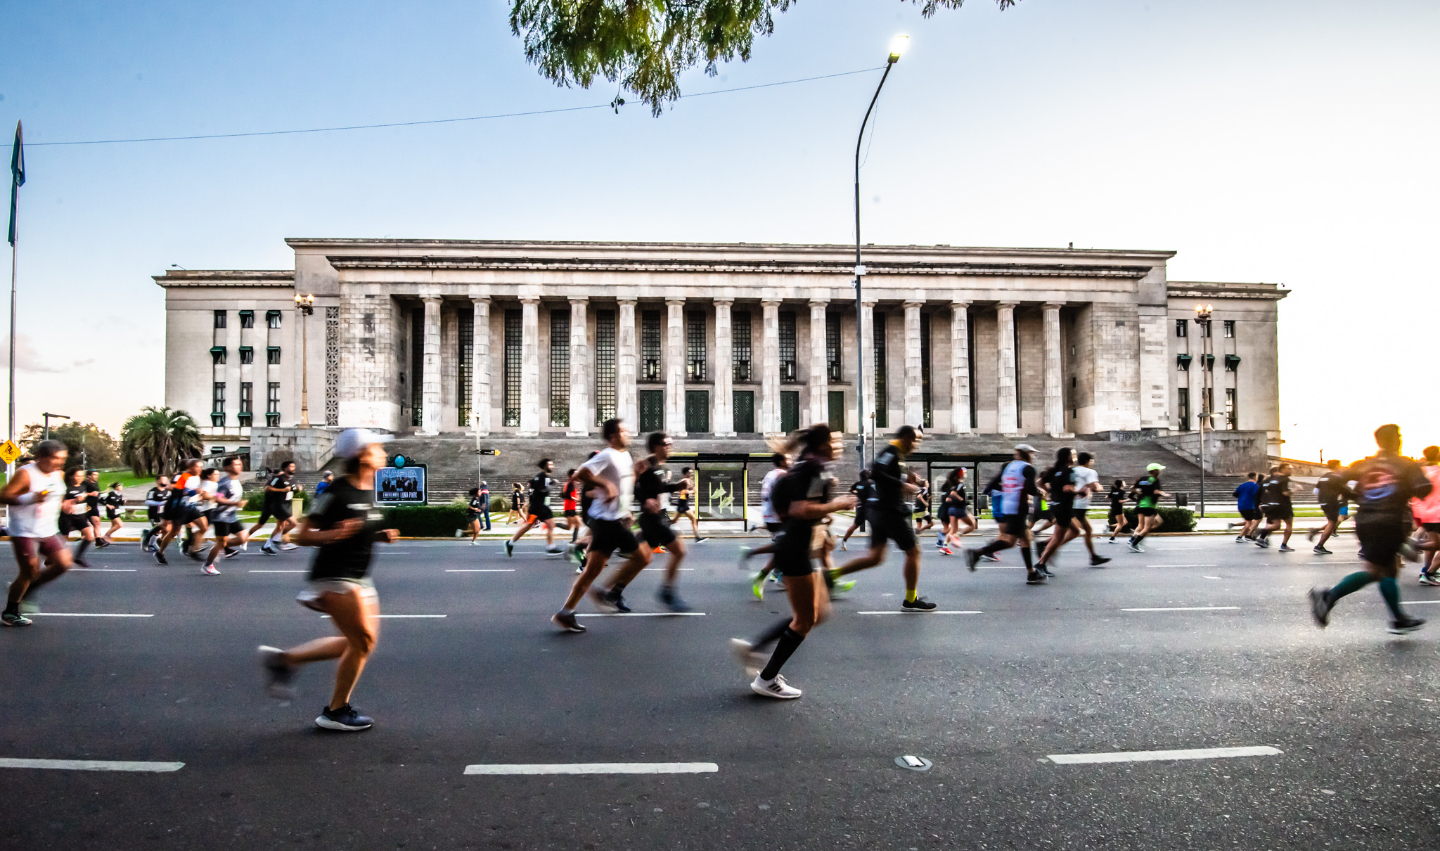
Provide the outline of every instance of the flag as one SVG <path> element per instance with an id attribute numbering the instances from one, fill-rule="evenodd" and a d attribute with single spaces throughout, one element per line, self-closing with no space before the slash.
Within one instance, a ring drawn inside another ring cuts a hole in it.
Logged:
<path id="1" fill-rule="evenodd" d="M 18 198 L 18 189 L 25 183 L 25 173 L 23 147 L 23 137 L 21 124 L 18 120 L 13 144 L 11 165 L 12 179 L 8 236 L 9 243 L 14 246 L 16 242 L 16 225 Z"/>

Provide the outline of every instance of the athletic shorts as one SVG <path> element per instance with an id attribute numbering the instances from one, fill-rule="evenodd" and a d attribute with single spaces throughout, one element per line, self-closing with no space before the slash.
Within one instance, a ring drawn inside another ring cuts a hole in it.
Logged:
<path id="1" fill-rule="evenodd" d="M 59 534 L 43 537 L 11 537 L 11 543 L 17 559 L 28 559 L 42 554 L 47 560 L 54 559 L 61 552 L 67 551 L 65 539 Z"/>
<path id="2" fill-rule="evenodd" d="M 264 525 L 272 516 L 278 523 L 292 519 L 292 509 L 289 503 L 277 503 L 279 504 L 267 505 L 264 507 L 256 525 Z"/>
<path id="3" fill-rule="evenodd" d="M 532 523 L 541 523 L 553 519 L 554 515 L 553 511 L 547 505 L 539 504 L 532 507 L 527 522 Z"/>
<path id="4" fill-rule="evenodd" d="M 121 511 L 113 508 L 106 508 L 107 519 L 113 521 L 120 517 Z"/>
<path id="5" fill-rule="evenodd" d="M 1158 507 L 1137 507 L 1136 511 L 1137 515 L 1146 517 L 1155 516 L 1158 514 Z"/>
<path id="6" fill-rule="evenodd" d="M 1421 522 L 1421 528 L 1428 532 L 1440 533 L 1440 522 Z"/>
<path id="7" fill-rule="evenodd" d="M 512 506 L 511 510 L 518 513 L 521 509 L 522 501 L 512 499 Z"/>
<path id="8" fill-rule="evenodd" d="M 324 611 L 318 604 L 324 594 L 331 593 L 350 593 L 358 590 L 363 601 L 368 602 L 377 599 L 378 595 L 371 579 L 368 576 L 360 579 L 334 579 L 312 580 L 308 582 L 306 587 L 296 598 L 301 604 L 316 611 Z"/>
<path id="9" fill-rule="evenodd" d="M 783 523 L 777 522 L 767 522 L 765 525 L 766 529 L 771 533 L 772 539 L 777 538 L 783 528 Z"/>
<path id="10" fill-rule="evenodd" d="M 771 560 L 774 570 L 784 576 L 805 576 L 812 573 L 815 566 L 811 557 L 810 546 L 813 536 L 813 532 L 798 536 L 803 540 L 793 544 L 787 543 L 787 536 L 782 532 L 777 535 L 777 548 Z"/>
<path id="11" fill-rule="evenodd" d="M 854 521 L 853 525 L 858 529 L 863 531 L 867 527 L 868 517 L 868 511 L 862 507 L 858 507 L 855 512 Z"/>
<path id="12" fill-rule="evenodd" d="M 638 549 L 639 545 L 627 521 L 598 519 L 593 517 L 588 520 L 592 535 L 589 552 L 593 553 L 597 552 L 606 557 L 617 551 L 624 555 L 628 555 Z"/>
<path id="13" fill-rule="evenodd" d="M 471 509 L 467 509 L 467 523 L 476 522 L 480 519 L 482 513 L 477 510 Z"/>
<path id="14" fill-rule="evenodd" d="M 92 507 L 86 514 L 87 518 L 92 518 L 98 520 L 100 516 L 98 509 Z"/>
<path id="15" fill-rule="evenodd" d="M 243 530 L 242 524 L 238 521 L 214 521 L 212 527 L 216 535 L 222 537 L 227 537 L 238 534 Z"/>
<path id="16" fill-rule="evenodd" d="M 1265 514 L 1267 519 L 1273 521 L 1281 521 L 1290 520 L 1294 518 L 1293 505 L 1271 505 L 1265 508 Z"/>
<path id="17" fill-rule="evenodd" d="M 675 509 L 679 514 L 688 514 L 690 511 L 689 500 L 678 500 Z"/>
<path id="18" fill-rule="evenodd" d="M 1114 508 L 1110 508 L 1108 516 L 1108 522 L 1112 525 L 1117 525 L 1124 521 L 1124 513 L 1123 509 L 1118 510 Z"/>
<path id="19" fill-rule="evenodd" d="M 1408 539 L 1410 531 L 1409 525 L 1390 522 L 1366 522 L 1363 516 L 1356 520 L 1355 530 L 1365 561 L 1386 570 L 1393 577 L 1398 569 L 1397 559 L 1401 545 Z"/>
<path id="20" fill-rule="evenodd" d="M 78 532 L 90 528 L 89 514 L 62 514 L 59 518 L 59 529 L 61 535 L 67 535 L 71 532 Z"/>
<path id="21" fill-rule="evenodd" d="M 1057 505 L 1050 508 L 1050 514 L 1056 525 L 1060 527 L 1066 527 L 1070 525 L 1071 520 L 1075 515 L 1075 511 L 1073 508 Z"/>
<path id="22" fill-rule="evenodd" d="M 882 547 L 888 541 L 893 541 L 899 550 L 908 551 L 918 546 L 918 540 L 912 525 L 908 522 L 906 515 L 893 515 L 878 511 L 875 516 L 870 518 L 871 534 L 871 548 Z"/>
<path id="23" fill-rule="evenodd" d="M 1253 521 L 1261 519 L 1262 515 L 1258 509 L 1251 508 L 1247 509 L 1243 508 L 1238 510 L 1242 519 L 1246 521 Z"/>
<path id="24" fill-rule="evenodd" d="M 1340 517 L 1338 504 L 1322 504 L 1321 507 L 1326 520 L 1333 523 L 1338 523 Z"/>
<path id="25" fill-rule="evenodd" d="M 568 517 L 573 517 L 577 516 L 577 510 L 573 508 L 566 508 L 563 512 L 563 516 Z"/>
<path id="26" fill-rule="evenodd" d="M 670 526 L 663 518 L 658 515 L 647 513 L 642 513 L 639 518 L 639 527 L 643 541 L 653 549 L 673 543 L 676 537 Z"/>

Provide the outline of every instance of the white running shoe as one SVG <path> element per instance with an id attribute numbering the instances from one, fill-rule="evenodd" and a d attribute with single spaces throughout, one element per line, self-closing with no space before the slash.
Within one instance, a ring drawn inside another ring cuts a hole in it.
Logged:
<path id="1" fill-rule="evenodd" d="M 292 551 L 298 549 L 299 545 L 292 543 L 285 542 L 279 545 L 279 549 L 282 551 Z"/>
<path id="2" fill-rule="evenodd" d="M 206 575 L 220 575 L 220 571 L 216 568 L 214 564 L 207 564 L 204 566 L 203 570 Z"/>
<path id="3" fill-rule="evenodd" d="M 1142 545 L 1137 543 L 1129 543 L 1128 546 L 1130 552 L 1135 553 L 1144 553 L 1145 551 Z"/>
<path id="4" fill-rule="evenodd" d="M 777 675 L 773 681 L 766 682 L 757 674 L 750 687 L 755 693 L 769 697 L 788 700 L 798 698 L 802 695 L 802 691 L 789 685 L 782 675 Z"/>

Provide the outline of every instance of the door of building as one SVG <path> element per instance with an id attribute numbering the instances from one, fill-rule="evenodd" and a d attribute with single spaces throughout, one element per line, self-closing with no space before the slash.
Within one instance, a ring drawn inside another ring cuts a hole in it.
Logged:
<path id="1" fill-rule="evenodd" d="M 709 392 L 704 390 L 686 390 L 685 395 L 685 425 L 687 433 L 710 433 L 709 412 Z"/>
<path id="2" fill-rule="evenodd" d="M 639 395 L 639 427 L 642 434 L 664 430 L 664 390 L 640 390 Z"/>
<path id="3" fill-rule="evenodd" d="M 780 430 L 784 433 L 790 433 L 799 429 L 799 391 L 781 391 L 780 396 Z"/>
<path id="4" fill-rule="evenodd" d="M 844 391 L 828 391 L 828 423 L 832 431 L 845 432 L 845 400 Z"/>
<path id="5" fill-rule="evenodd" d="M 755 434 L 754 397 L 754 391 L 733 391 L 733 404 L 734 430 L 739 434 Z"/>

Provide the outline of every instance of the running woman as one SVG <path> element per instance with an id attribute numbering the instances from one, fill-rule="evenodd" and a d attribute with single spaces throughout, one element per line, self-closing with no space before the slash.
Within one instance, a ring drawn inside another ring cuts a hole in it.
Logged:
<path id="1" fill-rule="evenodd" d="M 7 602 L 0 621 L 5 626 L 20 627 L 32 625 L 32 620 L 21 613 L 20 608 L 27 594 L 62 575 L 71 565 L 71 556 L 59 531 L 60 508 L 65 489 L 61 472 L 67 457 L 66 445 L 57 440 L 42 440 L 30 449 L 34 460 L 18 468 L 0 491 L 0 502 L 9 506 L 8 532 L 18 567 L 17 577 L 9 587 Z M 45 570 L 41 572 L 39 560 L 43 556 L 46 560 Z"/>
<path id="2" fill-rule="evenodd" d="M 109 489 L 101 499 L 110 527 L 101 539 L 97 542 L 97 546 L 109 546 L 113 541 L 113 536 L 124 528 L 122 519 L 125 499 L 123 489 L 120 482 L 112 482 Z"/>
<path id="3" fill-rule="evenodd" d="M 938 506 L 935 512 L 939 522 L 936 534 L 936 547 L 945 555 L 953 554 L 948 545 L 949 534 L 952 524 L 950 515 L 952 504 L 950 497 L 958 483 L 960 473 L 962 468 L 956 468 L 951 470 L 943 481 L 938 494 Z"/>
<path id="4" fill-rule="evenodd" d="M 1290 490 L 1290 478 L 1291 468 L 1289 464 L 1282 463 L 1274 469 L 1261 485 L 1262 501 L 1262 510 L 1267 521 L 1267 526 L 1261 530 L 1256 541 L 1257 546 L 1268 548 L 1270 534 L 1284 527 L 1284 533 L 1278 553 L 1287 553 L 1295 551 L 1288 544 L 1293 531 L 1294 516 Z"/>
<path id="5" fill-rule="evenodd" d="M 686 547 L 671 527 L 671 519 L 661 502 L 662 495 L 681 491 L 683 483 L 668 483 L 662 469 L 673 447 L 673 442 L 664 432 L 655 432 L 648 436 L 647 445 L 650 454 L 640 466 L 635 485 L 635 496 L 641 507 L 639 522 L 642 548 L 646 550 L 647 560 L 662 546 L 670 557 L 667 563 L 665 576 L 657 596 L 660 601 L 673 612 L 685 612 L 691 610 L 678 595 L 676 588 L 679 567 L 686 554 Z M 612 592 L 623 592 L 623 586 L 612 586 Z"/>
<path id="6" fill-rule="evenodd" d="M 1258 505 L 1260 488 L 1258 472 L 1249 472 L 1246 477 L 1246 481 L 1241 483 L 1232 494 L 1237 501 L 1237 510 L 1241 517 L 1241 523 L 1237 524 L 1227 524 L 1227 530 L 1237 525 L 1241 527 L 1240 533 L 1234 540 L 1238 543 L 1246 543 L 1255 541 L 1256 529 L 1262 517 Z"/>
<path id="7" fill-rule="evenodd" d="M 1075 464 L 1070 469 L 1070 481 L 1073 491 L 1069 527 L 1057 528 L 1057 532 L 1045 554 L 1047 561 L 1066 543 L 1082 536 L 1090 557 L 1090 566 L 1097 567 L 1109 562 L 1110 558 L 1098 556 L 1094 548 L 1093 533 L 1088 517 L 1090 497 L 1099 490 L 1098 475 L 1093 468 L 1093 456 L 1087 452 L 1080 452 L 1075 457 Z"/>
<path id="8" fill-rule="evenodd" d="M 1341 470 L 1341 462 L 1337 459 L 1331 459 L 1327 464 L 1327 471 L 1317 482 L 1315 489 L 1317 499 L 1326 519 L 1325 525 L 1317 529 L 1313 527 L 1307 532 L 1307 539 L 1313 541 L 1316 535 L 1320 533 L 1320 539 L 1312 551 L 1320 555 L 1334 554 L 1326 548 L 1325 544 L 1337 531 L 1341 518 L 1340 509 L 1347 499 L 1354 496 Z M 1422 585 L 1424 575 L 1422 571 Z"/>
<path id="9" fill-rule="evenodd" d="M 691 468 L 685 467 L 681 472 L 680 488 L 675 495 L 676 504 L 675 509 L 674 522 L 678 522 L 683 517 L 689 517 L 692 527 L 693 539 L 697 542 L 704 540 L 698 533 L 698 515 L 691 504 L 692 498 L 691 493 L 695 489 L 694 474 Z"/>
<path id="10" fill-rule="evenodd" d="M 547 553 L 563 553 L 563 548 L 556 544 L 554 538 L 555 521 L 553 512 L 549 506 L 549 492 L 556 484 L 556 480 L 551 477 L 555 467 L 549 458 L 542 458 L 537 464 L 539 471 L 529 482 L 528 516 L 526 522 L 505 542 L 505 550 L 507 557 L 513 557 L 514 544 L 537 524 L 543 524 L 546 533 Z"/>
<path id="11" fill-rule="evenodd" d="M 1142 542 L 1147 535 L 1159 528 L 1163 521 L 1158 512 L 1159 500 L 1169 495 L 1161 489 L 1160 474 L 1166 467 L 1157 463 L 1148 464 L 1146 475 L 1138 479 L 1134 487 L 1136 498 L 1136 530 L 1129 540 L 1130 552 L 1141 553 L 1145 552 Z"/>
<path id="12" fill-rule="evenodd" d="M 743 570 L 751 557 L 762 554 L 772 554 L 772 557 L 753 579 L 751 586 L 752 593 L 757 601 L 763 601 L 764 590 L 763 585 L 766 578 L 774 568 L 774 554 L 782 527 L 782 519 L 775 511 L 773 505 L 774 487 L 786 474 L 789 468 L 789 459 L 784 453 L 776 452 L 771 455 L 772 470 L 765 475 L 760 486 L 761 516 L 767 530 L 771 536 L 771 543 L 757 548 L 741 547 L 740 565 Z"/>
<path id="13" fill-rule="evenodd" d="M 163 511 L 164 524 L 160 540 L 153 552 L 157 562 L 163 565 L 168 564 L 164 552 L 166 548 L 182 530 L 204 522 L 197 505 L 200 482 L 201 461 L 193 458 L 186 461 L 182 472 L 175 477 L 167 494 L 167 498 Z"/>
<path id="14" fill-rule="evenodd" d="M 1355 525 L 1365 570 L 1352 573 L 1330 588 L 1315 587 L 1309 593 L 1312 615 L 1320 628 L 1327 626 L 1331 611 L 1338 600 L 1374 582 L 1378 582 L 1381 595 L 1391 615 L 1389 633 L 1404 634 L 1420 629 L 1425 620 L 1409 616 L 1402 608 L 1397 580 L 1400 552 L 1412 528 L 1411 499 L 1425 499 L 1435 487 L 1418 465 L 1400 455 L 1402 437 L 1398 425 L 1385 424 L 1374 433 L 1379 452 L 1352 465 L 1344 474 L 1348 482 L 1353 480 L 1358 512 Z"/>
<path id="15" fill-rule="evenodd" d="M 622 594 L 613 592 L 613 586 L 625 587 L 648 563 L 649 559 L 631 531 L 632 516 L 630 507 L 633 496 L 636 465 L 628 450 L 629 434 L 620 419 L 613 418 L 602 423 L 602 434 L 608 446 L 576 470 L 582 486 L 598 491 L 589 509 L 590 543 L 583 572 L 577 576 L 563 606 L 552 618 L 553 622 L 567 631 L 581 633 L 587 631 L 575 618 L 575 609 L 588 590 L 593 601 L 606 610 L 628 612 Z M 610 590 L 591 586 L 602 573 L 609 558 L 617 549 L 627 560 L 616 572 Z"/>
<path id="16" fill-rule="evenodd" d="M 243 527 L 239 520 L 239 512 L 245 505 L 242 480 L 243 464 L 238 456 L 229 456 L 223 460 L 213 499 L 214 507 L 211 527 L 214 531 L 214 543 L 206 558 L 203 570 L 206 575 L 220 575 L 215 563 L 222 554 L 233 547 L 237 548 L 242 546 L 248 541 Z"/>
<path id="17" fill-rule="evenodd" d="M 297 466 L 294 461 L 285 461 L 264 487 L 260 518 L 247 532 L 247 537 L 252 538 L 273 517 L 275 521 L 275 528 L 268 540 L 261 546 L 261 550 L 268 555 L 276 555 L 278 550 L 293 550 L 297 545 L 284 542 L 285 533 L 295 528 L 292 507 L 292 498 L 298 487 L 291 482 Z"/>
<path id="18" fill-rule="evenodd" d="M 164 525 L 163 512 L 169 490 L 170 481 L 168 477 L 162 474 L 156 477 L 153 487 L 148 490 L 145 497 L 145 503 L 147 511 L 147 519 L 151 527 L 142 533 L 142 548 L 148 552 L 153 550 L 157 534 L 162 534 Z"/>
<path id="19" fill-rule="evenodd" d="M 94 540 L 95 532 L 90 520 L 90 513 L 84 489 L 83 471 L 77 468 L 68 472 L 65 477 L 66 485 L 61 505 L 60 535 L 67 540 L 69 532 L 77 532 L 81 536 L 70 561 L 82 567 L 89 567 L 88 563 L 84 560 L 84 554 Z"/>
<path id="20" fill-rule="evenodd" d="M 934 522 L 930 498 L 930 484 L 928 480 L 920 480 L 919 489 L 914 495 L 914 502 L 913 519 L 917 535 L 932 527 Z"/>
<path id="21" fill-rule="evenodd" d="M 91 540 L 98 549 L 109 545 L 107 541 L 103 541 L 101 534 L 100 502 L 101 496 L 101 490 L 98 483 L 99 475 L 98 470 L 90 469 L 85 472 L 85 479 L 82 485 L 85 492 L 85 501 L 88 511 L 88 518 L 92 528 Z"/>
<path id="22" fill-rule="evenodd" d="M 1073 462 L 1073 450 L 1067 446 L 1057 450 L 1055 463 L 1042 474 L 1038 483 L 1039 489 L 1047 495 L 1050 515 L 1055 528 L 1044 549 L 1040 553 L 1034 568 L 1049 579 L 1055 575 L 1048 568 L 1048 561 L 1067 539 L 1067 532 L 1071 531 L 1071 523 L 1075 493 L 1072 468 Z"/>
<path id="23" fill-rule="evenodd" d="M 775 556 L 776 567 L 784 576 L 793 615 L 776 623 L 753 641 L 732 638 L 731 646 L 748 673 L 759 668 L 749 686 L 754 693 L 777 699 L 795 699 L 801 697 L 801 690 L 789 685 L 779 672 L 814 627 L 828 617 L 830 605 L 826 584 L 817 576 L 812 557 L 812 543 L 816 526 L 834 512 L 852 506 L 856 500 L 851 494 L 832 499 L 831 481 L 825 469 L 840 452 L 840 434 L 819 423 L 793 436 L 788 450 L 800 449 L 800 460 L 771 493 L 774 505 L 784 524 Z M 762 665 L 762 650 L 773 642 L 775 650 Z"/>
<path id="24" fill-rule="evenodd" d="M 918 596 L 918 587 L 921 553 L 915 530 L 910 521 L 911 513 L 906 507 L 906 497 L 918 493 L 920 487 L 911 481 L 912 476 L 905 469 L 904 458 L 918 447 L 924 436 L 915 426 L 904 425 L 896 431 L 894 439 L 877 454 L 870 468 L 871 478 L 877 492 L 876 503 L 866 516 L 872 528 L 871 545 L 868 553 L 832 571 L 827 572 L 828 582 L 832 583 L 845 575 L 877 566 L 885 560 L 887 542 L 892 541 L 905 554 L 904 571 L 906 595 L 901 607 L 903 611 L 926 612 L 935 610 L 938 605 Z"/>
<path id="25" fill-rule="evenodd" d="M 274 697 L 290 698 L 290 684 L 298 668 L 307 663 L 339 658 L 332 698 L 314 722 L 320 728 L 351 733 L 371 728 L 374 722 L 349 704 L 351 695 L 378 639 L 380 614 L 377 594 L 370 573 L 374 542 L 393 543 L 398 536 L 397 530 L 383 528 L 383 513 L 374 505 L 374 473 L 388 461 L 382 444 L 390 438 L 368 430 L 351 428 L 342 432 L 335 441 L 334 455 L 345 460 L 344 474 L 312 503 L 311 511 L 300 524 L 296 536 L 299 544 L 318 548 L 311 563 L 308 587 L 297 598 L 303 606 L 330 616 L 341 636 L 316 639 L 287 651 L 265 645 L 258 648 L 268 681 L 267 689 Z"/>
<path id="26" fill-rule="evenodd" d="M 967 469 L 962 467 L 954 471 L 957 477 L 954 487 L 947 493 L 945 498 L 949 508 L 949 518 L 946 536 L 950 546 L 959 546 L 961 537 L 974 532 L 978 529 L 977 519 L 970 512 L 966 487 Z"/>
<path id="27" fill-rule="evenodd" d="M 992 501 L 992 511 L 1001 528 L 996 539 L 980 549 L 968 548 L 963 552 L 967 567 L 973 572 L 979 559 L 1011 547 L 1018 547 L 1027 570 L 1027 585 L 1042 585 L 1047 577 L 1033 566 L 1029 537 L 1030 533 L 1028 504 L 1030 500 L 1040 498 L 1040 493 L 1036 483 L 1036 472 L 1031 460 L 1036 450 L 1028 444 L 1016 445 L 1014 459 L 1005 465 L 986 491 L 999 491 Z"/>
<path id="28" fill-rule="evenodd" d="M 198 509 L 205 520 L 206 528 L 213 526 L 218 508 L 216 496 L 218 492 L 221 472 L 218 468 L 203 468 L 200 475 L 201 482 L 198 497 Z M 184 551 L 187 556 L 197 561 L 207 561 L 204 549 L 204 528 L 198 534 L 193 533 L 187 541 Z"/>
<path id="29" fill-rule="evenodd" d="M 506 524 L 523 522 L 525 518 L 523 489 L 520 483 L 516 482 L 512 484 L 510 502 L 510 509 L 505 520 Z"/>
<path id="30" fill-rule="evenodd" d="M 472 488 L 468 493 L 467 516 L 467 530 L 470 534 L 470 543 L 473 547 L 478 544 L 478 537 L 482 529 L 481 519 L 483 506 L 488 497 L 483 494 L 481 488 Z"/>
<path id="31" fill-rule="evenodd" d="M 1421 470 L 1432 485 L 1432 492 L 1425 498 L 1412 500 L 1412 511 L 1416 522 L 1420 527 L 1420 533 L 1424 538 L 1424 559 L 1419 579 L 1419 584 L 1431 586 L 1440 585 L 1440 579 L 1437 575 L 1436 550 L 1440 545 L 1440 447 L 1430 446 L 1423 450 L 1424 463 Z"/>
<path id="32" fill-rule="evenodd" d="M 1114 544 L 1116 536 L 1125 530 L 1130 522 L 1125 513 L 1124 507 L 1130 493 L 1122 479 L 1115 479 L 1113 485 L 1107 496 L 1109 507 L 1107 522 L 1110 530 L 1109 543 Z"/>
<path id="33" fill-rule="evenodd" d="M 566 529 L 571 532 L 570 543 L 573 545 L 577 538 L 580 530 L 580 523 L 578 518 L 579 500 L 579 485 L 575 478 L 575 469 L 571 468 L 566 474 L 566 478 L 561 488 L 562 506 L 562 512 L 565 519 Z"/>
<path id="34" fill-rule="evenodd" d="M 867 526 L 868 510 L 875 498 L 875 493 L 870 471 L 866 469 L 859 472 L 859 480 L 852 485 L 849 492 L 855 498 L 854 519 L 842 537 L 840 547 L 842 551 L 846 551 L 849 538 L 857 531 L 864 532 Z"/>

